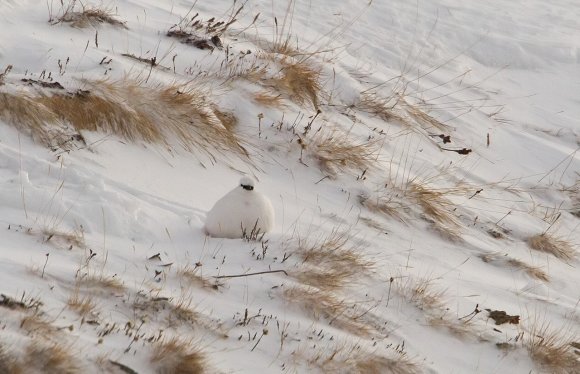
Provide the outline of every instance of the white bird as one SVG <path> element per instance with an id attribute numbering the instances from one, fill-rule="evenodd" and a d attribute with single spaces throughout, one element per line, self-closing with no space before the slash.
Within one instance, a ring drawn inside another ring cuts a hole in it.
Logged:
<path id="1" fill-rule="evenodd" d="M 255 190 L 255 181 L 249 177 L 242 177 L 238 186 L 216 202 L 212 209 L 208 212 L 205 225 L 205 232 L 211 236 L 222 238 L 242 238 L 246 235 L 267 233 L 273 229 L 275 213 L 270 201 L 266 196 Z"/>

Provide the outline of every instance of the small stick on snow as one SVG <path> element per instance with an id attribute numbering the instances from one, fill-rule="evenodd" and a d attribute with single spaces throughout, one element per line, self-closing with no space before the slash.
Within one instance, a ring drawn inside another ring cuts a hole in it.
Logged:
<path id="1" fill-rule="evenodd" d="M 277 273 L 281 272 L 288 276 L 288 273 L 284 270 L 273 270 L 271 271 L 266 271 L 251 273 L 242 274 L 234 275 L 213 276 L 213 278 L 218 279 L 229 278 L 244 277 L 256 275 L 272 273 Z"/>

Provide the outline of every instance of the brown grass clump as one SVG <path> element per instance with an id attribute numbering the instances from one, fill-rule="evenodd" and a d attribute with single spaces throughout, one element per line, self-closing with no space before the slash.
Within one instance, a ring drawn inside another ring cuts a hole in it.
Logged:
<path id="1" fill-rule="evenodd" d="M 426 278 L 418 278 L 420 279 L 410 281 L 410 279 L 404 283 L 399 283 L 400 287 L 399 288 L 401 294 L 406 296 L 407 300 L 422 310 L 430 311 L 436 309 L 444 309 L 444 304 L 443 300 L 446 292 L 433 289 L 433 281 Z"/>
<path id="2" fill-rule="evenodd" d="M 283 295 L 288 302 L 298 305 L 314 318 L 318 319 L 322 318 L 330 325 L 336 328 L 358 336 L 367 337 L 373 331 L 372 327 L 365 323 L 361 318 L 366 314 L 357 310 L 356 305 L 350 304 L 342 300 L 337 299 L 331 292 L 319 290 L 313 287 L 303 287 L 293 287 L 285 290 Z"/>
<path id="3" fill-rule="evenodd" d="M 88 296 L 81 297 L 77 288 L 73 293 L 68 299 L 67 304 L 70 308 L 82 316 L 92 315 L 93 316 L 97 314 L 96 307 L 97 307 L 92 297 Z"/>
<path id="4" fill-rule="evenodd" d="M 498 253 L 492 253 L 479 256 L 484 262 L 504 265 L 525 272 L 529 276 L 533 278 L 547 282 L 549 281 L 549 277 L 547 273 L 543 271 L 540 267 L 533 266 L 526 263 L 522 261 L 517 259 L 499 255 Z"/>
<path id="5" fill-rule="evenodd" d="M 164 297 L 156 297 L 158 298 L 153 298 L 136 301 L 133 305 L 135 312 L 142 318 L 162 320 L 170 326 L 185 324 L 191 326 L 203 325 L 202 315 L 196 311 L 191 306 L 191 299 L 182 298 L 178 301 L 174 302 Z"/>
<path id="6" fill-rule="evenodd" d="M 46 228 L 42 230 L 43 242 L 52 244 L 56 247 L 66 249 L 81 248 L 81 249 L 86 247 L 84 235 L 81 231 L 75 231 L 67 233 L 63 232 L 53 229 Z"/>
<path id="7" fill-rule="evenodd" d="M 313 135 L 310 142 L 306 141 L 304 143 L 309 154 L 317 161 L 320 168 L 325 172 L 334 177 L 338 172 L 343 172 L 347 170 L 353 170 L 362 173 L 373 167 L 377 161 L 380 150 L 379 143 L 366 141 L 353 142 L 348 133 L 346 133 L 336 130 L 330 131 L 322 130 Z"/>
<path id="8" fill-rule="evenodd" d="M 363 92 L 358 102 L 352 106 L 363 112 L 367 113 L 380 119 L 388 123 L 393 122 L 404 125 L 408 125 L 407 121 L 400 112 L 398 105 L 401 99 L 397 96 L 394 96 L 386 98 L 381 97 L 373 92 Z"/>
<path id="9" fill-rule="evenodd" d="M 41 142 L 42 144 L 49 145 L 53 143 L 54 137 L 46 123 L 53 123 L 57 121 L 56 115 L 45 107 L 39 104 L 32 98 L 25 94 L 2 93 L 0 95 L 0 118 L 1 120 L 14 126 L 20 131 L 31 136 L 37 141 Z"/>
<path id="10" fill-rule="evenodd" d="M 346 232 L 333 231 L 332 233 L 314 243 L 300 243 L 299 248 L 297 252 L 306 268 L 291 274 L 298 280 L 304 284 L 326 290 L 334 290 L 343 287 L 345 284 L 350 283 L 356 278 L 364 275 L 373 269 L 373 263 L 363 258 L 359 252 L 361 249 L 350 244 L 352 237 Z"/>
<path id="11" fill-rule="evenodd" d="M 155 372 L 159 374 L 202 374 L 208 372 L 206 355 L 197 347 L 191 342 L 186 342 L 173 338 L 171 340 L 157 344 L 154 348 L 153 354 L 151 358 L 151 362 L 156 368 Z"/>
<path id="12" fill-rule="evenodd" d="M 78 279 L 76 283 L 77 287 L 81 287 L 91 289 L 106 290 L 112 292 L 121 292 L 125 290 L 125 286 L 118 278 L 114 277 L 108 277 L 104 275 L 91 275 Z"/>
<path id="13" fill-rule="evenodd" d="M 22 329 L 32 336 L 53 337 L 58 330 L 51 322 L 41 316 L 37 314 L 34 314 L 23 317 L 20 323 L 20 328 Z"/>
<path id="14" fill-rule="evenodd" d="M 460 239 L 460 225 L 453 213 L 454 204 L 445 197 L 446 191 L 442 190 L 435 190 L 429 189 L 425 186 L 417 183 L 411 183 L 406 195 L 420 206 L 427 219 L 432 221 L 434 229 L 446 237 L 451 240 L 456 240 Z"/>
<path id="15" fill-rule="evenodd" d="M 307 64 L 306 60 L 302 61 L 295 61 L 285 58 L 278 61 L 281 67 L 279 76 L 268 81 L 278 92 L 284 92 L 293 101 L 299 105 L 303 105 L 309 103 L 316 109 L 318 109 L 318 96 L 321 89 L 320 78 L 320 71 Z"/>
<path id="16" fill-rule="evenodd" d="M 543 369 L 555 374 L 568 374 L 577 373 L 578 365 L 578 359 L 574 352 L 572 345 L 573 340 L 569 335 L 564 328 L 558 329 L 552 329 L 547 321 L 541 322 L 537 320 L 533 320 L 528 336 L 524 340 L 524 344 L 534 362 Z"/>
<path id="17" fill-rule="evenodd" d="M 1 342 L 0 344 L 0 373 L 19 374 L 24 374 L 25 372 L 24 366 L 21 364 L 19 359 L 13 355 L 13 353 L 7 350 Z"/>
<path id="18" fill-rule="evenodd" d="M 95 27 L 100 24 L 106 24 L 127 29 L 125 22 L 120 21 L 117 19 L 113 9 L 107 8 L 101 8 L 93 6 L 88 6 L 74 0 L 69 0 L 66 5 L 62 2 L 61 14 L 53 17 L 51 13 L 49 21 L 52 25 L 60 23 L 67 23 L 76 28 L 85 28 L 90 26 Z M 76 10 L 78 2 L 82 5 L 80 10 Z"/>
<path id="19" fill-rule="evenodd" d="M 356 372 L 362 374 L 372 374 L 376 373 L 393 374 L 414 374 L 422 372 L 417 364 L 412 361 L 405 355 L 402 354 L 395 358 L 391 358 L 375 355 L 370 355 L 366 357 L 363 356 L 355 361 Z"/>
<path id="20" fill-rule="evenodd" d="M 390 218 L 395 218 L 405 223 L 404 214 L 408 209 L 398 196 L 394 194 L 372 197 L 366 194 L 359 194 L 358 199 L 359 203 L 370 211 Z"/>
<path id="21" fill-rule="evenodd" d="M 529 247 L 535 250 L 551 254 L 560 259 L 566 261 L 571 261 L 575 256 L 577 254 L 569 242 L 565 240 L 548 233 L 543 233 L 531 237 L 526 240 Z"/>
<path id="22" fill-rule="evenodd" d="M 246 156 L 246 152 L 234 134 L 227 127 L 233 127 L 233 123 L 224 112 L 216 113 L 203 92 L 184 86 L 168 86 L 146 87 L 141 82 L 133 80 L 114 81 L 100 80 L 93 81 L 83 80 L 87 90 L 80 90 L 73 94 L 60 94 L 46 95 L 36 98 L 38 102 L 63 121 L 72 125 L 78 130 L 103 131 L 116 135 L 131 141 L 142 140 L 148 142 L 159 142 L 167 144 L 170 138 L 174 138 L 188 151 L 198 150 L 204 152 L 213 158 L 212 151 L 231 152 Z"/>
<path id="23" fill-rule="evenodd" d="M 197 273 L 200 267 L 196 267 L 192 268 L 191 266 L 185 266 L 184 268 L 180 269 L 178 273 L 182 279 L 186 280 L 190 284 L 202 288 L 217 291 L 222 284 L 217 281 L 217 280 L 204 277 L 200 274 Z"/>
<path id="24" fill-rule="evenodd" d="M 71 347 L 66 347 L 57 343 L 50 345 L 45 345 L 38 342 L 34 342 L 26 349 L 26 367 L 29 369 L 35 369 L 42 373 L 51 374 L 76 374 L 81 372 L 81 368 L 78 363 L 79 359 L 71 355 Z"/>
<path id="25" fill-rule="evenodd" d="M 342 373 L 365 374 L 373 374 L 377 373 L 386 374 L 413 374 L 422 372 L 419 367 L 404 351 L 404 347 L 399 346 L 395 348 L 395 352 L 387 356 L 365 350 L 358 344 L 354 345 L 340 344 L 334 343 L 332 347 L 326 346 L 320 350 L 311 353 L 307 359 L 308 364 L 323 373 Z"/>
<path id="26" fill-rule="evenodd" d="M 283 100 L 280 94 L 274 94 L 267 91 L 261 91 L 254 94 L 253 99 L 256 103 L 265 107 L 275 108 L 279 108 L 283 107 Z"/>
<path id="27" fill-rule="evenodd" d="M 403 99 L 401 103 L 405 110 L 408 115 L 412 118 L 425 130 L 432 130 L 449 131 L 450 127 L 430 115 L 418 107 L 409 103 Z"/>

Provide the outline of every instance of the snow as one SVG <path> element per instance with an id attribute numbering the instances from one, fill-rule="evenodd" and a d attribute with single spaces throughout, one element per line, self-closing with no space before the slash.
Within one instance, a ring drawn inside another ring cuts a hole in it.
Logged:
<path id="1" fill-rule="evenodd" d="M 208 372 L 251 373 L 364 372 L 352 362 L 378 357 L 412 360 L 421 373 L 541 373 L 554 371 L 534 361 L 525 346 L 541 323 L 580 343 L 579 200 L 580 154 L 580 9 L 575 0 L 466 2 L 457 0 L 409 1 L 340 1 L 248 2 L 222 40 L 231 60 L 249 65 L 276 36 L 274 17 L 296 46 L 315 53 L 306 60 L 321 71 L 320 116 L 310 105 L 299 105 L 286 98 L 280 107 L 267 107 L 251 99 L 256 92 L 272 90 L 272 85 L 227 78 L 225 50 L 199 50 L 164 34 L 184 17 L 228 19 L 231 3 L 208 1 L 194 1 L 115 0 L 112 8 L 128 29 L 103 25 L 81 29 L 64 24 L 49 25 L 45 1 L 0 1 L 0 71 L 12 64 L 0 92 L 38 92 L 40 87 L 24 85 L 21 79 L 45 80 L 49 74 L 71 92 L 85 88 L 82 79 L 137 79 L 150 86 L 186 83 L 202 88 L 219 108 L 239 118 L 235 131 L 242 138 L 250 160 L 232 154 L 188 153 L 175 138 L 165 145 L 130 142 L 110 134 L 82 130 L 86 145 L 75 143 L 71 149 L 49 149 L 14 127 L 0 112 L 0 293 L 20 302 L 41 301 L 41 307 L 23 310 L 0 305 L 0 347 L 23 360 L 31 342 L 64 344 L 86 373 L 115 372 L 108 364 L 110 359 L 143 374 L 153 372 L 151 360 L 156 342 L 178 338 L 206 352 Z M 335 175 L 325 172 L 312 149 L 299 145 L 298 139 L 308 139 L 320 129 L 346 134 L 357 144 L 370 140 L 381 148 L 366 172 L 346 168 Z M 343 287 L 319 290 L 305 286 L 306 274 L 328 275 L 331 257 L 311 260 L 302 251 L 334 238 L 338 233 L 349 239 L 343 246 L 372 264 L 371 270 L 353 272 Z M 363 91 L 386 97 L 405 86 L 405 100 L 447 125 L 443 130 L 428 126 L 406 127 L 357 108 Z M 546 232 L 570 243 L 577 254 L 570 262 L 530 248 L 528 238 Z M 444 194 L 440 209 L 453 218 L 438 224 L 408 190 L 410 182 Z M 95 307 L 83 316 L 69 305 L 75 292 L 94 301 Z M 485 309 L 521 316 L 519 325 L 496 325 Z M 402 217 L 381 215 L 371 204 L 382 199 L 393 201 Z M 294 290 L 316 290 L 319 301 L 310 305 L 288 296 Z M 262 240 L 239 240 L 242 227 L 253 228 L 257 219 Z M 258 181 L 251 192 L 233 184 L 242 175 L 252 175 Z M 22 320 L 37 315 L 50 328 L 26 330 Z M 169 69 L 154 68 L 123 55 L 153 58 Z M 334 314 L 324 298 L 329 295 L 342 302 L 341 312 Z M 111 280 L 121 287 L 87 286 L 88 280 Z M 439 298 L 433 302 L 417 291 L 423 283 Z M 191 321 L 176 312 L 178 305 L 198 313 Z M 539 279 L 517 263 L 545 272 L 549 280 Z M 440 150 L 470 148 L 468 156 Z M 270 75 L 280 71 L 279 61 L 268 65 Z M 438 134 L 451 135 L 451 144 L 442 144 Z M 348 328 L 348 316 L 363 328 Z M 61 2 L 53 1 L 53 14 L 57 14 Z"/>

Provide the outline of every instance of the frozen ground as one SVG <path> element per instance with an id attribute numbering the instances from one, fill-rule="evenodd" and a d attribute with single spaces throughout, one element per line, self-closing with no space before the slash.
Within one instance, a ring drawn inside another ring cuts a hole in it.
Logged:
<path id="1" fill-rule="evenodd" d="M 118 0 L 105 5 L 126 27 L 95 23 L 83 28 L 48 21 L 63 15 L 60 1 L 5 0 L 0 3 L 0 68 L 13 67 L 1 80 L 0 93 L 59 94 L 59 89 L 26 84 L 22 79 L 60 83 L 67 92 L 91 88 L 82 80 L 137 80 L 145 87 L 183 83 L 203 90 L 215 105 L 238 118 L 234 130 L 250 157 L 227 152 L 187 152 L 174 137 L 163 144 L 130 141 L 106 132 L 81 130 L 83 141 L 48 148 L 22 130 L 6 105 L 0 107 L 0 371 L 14 371 L 28 361 L 25 372 L 196 372 L 174 366 L 182 357 L 159 349 L 170 341 L 190 352 L 202 351 L 206 373 L 326 372 L 331 373 L 580 373 L 580 277 L 578 252 L 580 215 L 580 9 L 575 1 L 487 1 L 481 4 L 451 0 L 424 1 L 343 1 L 247 2 L 221 40 L 225 48 L 200 49 L 165 34 L 183 18 L 228 20 L 241 3 L 175 0 Z M 243 240 L 207 238 L 202 231 L 207 211 L 247 173 L 258 179 L 257 189 L 270 197 L 276 213 L 275 230 L 265 236 Z M 291 61 L 297 61 L 319 72 L 318 114 L 309 99 L 302 102 L 270 82 Z M 337 151 L 320 155 L 330 136 L 372 149 L 362 165 L 330 160 Z M 567 256 L 538 251 L 530 240 L 538 235 L 567 250 Z M 296 55 L 271 53 L 273 43 L 287 38 Z M 265 75 L 257 79 L 241 74 L 256 64 L 267 64 Z M 268 106 L 253 95 L 265 91 L 279 96 L 279 104 Z M 493 311 L 503 311 L 519 320 L 495 322 Z M 61 348 L 59 367 L 46 357 Z M 156 68 L 127 55 L 156 61 Z"/>

